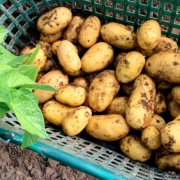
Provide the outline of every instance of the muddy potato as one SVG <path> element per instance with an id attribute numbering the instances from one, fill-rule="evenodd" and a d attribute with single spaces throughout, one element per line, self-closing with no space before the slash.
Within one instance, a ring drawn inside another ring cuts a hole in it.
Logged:
<path id="1" fill-rule="evenodd" d="M 44 72 L 48 72 L 49 71 L 54 67 L 54 63 L 52 59 L 47 59 L 47 61 L 43 69 Z"/>
<path id="2" fill-rule="evenodd" d="M 144 146 L 141 142 L 141 141 L 138 137 L 131 135 L 127 135 L 129 136 L 126 136 L 120 140 L 120 148 L 123 153 L 130 158 L 137 161 L 144 162 L 148 160 L 149 158 L 150 160 L 151 154 L 151 150 L 150 150 Z"/>
<path id="3" fill-rule="evenodd" d="M 38 40 L 36 43 L 36 47 L 38 45 L 40 45 L 41 49 L 43 49 L 45 53 L 46 53 L 48 58 L 51 58 L 52 57 L 51 44 L 50 43 Z"/>
<path id="4" fill-rule="evenodd" d="M 125 115 L 127 123 L 133 128 L 139 130 L 149 125 L 153 116 L 154 112 L 155 100 L 156 90 L 155 85 L 151 78 L 145 74 L 140 74 L 135 80 L 133 85 L 133 89 L 131 92 L 126 109 Z"/>
<path id="5" fill-rule="evenodd" d="M 62 30 L 69 24 L 72 19 L 72 13 L 68 8 L 64 7 L 57 7 L 47 12 L 39 17 L 37 23 L 37 28 L 40 33 L 45 34 L 55 34 Z"/>
<path id="6" fill-rule="evenodd" d="M 92 15 L 92 16 L 87 17 L 82 25 L 78 35 L 78 40 L 79 44 L 80 44 L 85 48 L 89 48 L 94 45 L 97 41 L 99 36 L 100 26 L 101 28 L 101 23 L 98 17 Z"/>
<path id="7" fill-rule="evenodd" d="M 113 63 L 114 68 L 116 68 L 118 64 L 118 63 L 122 57 L 123 57 L 128 53 L 126 52 L 122 52 L 120 53 L 114 58 Z"/>
<path id="8" fill-rule="evenodd" d="M 128 52 L 125 56 L 120 59 L 116 68 L 116 76 L 119 82 L 124 83 L 128 83 L 133 81 L 141 72 L 145 64 L 145 60 L 144 56 L 140 53 L 135 51 L 130 51 L 132 52 Z"/>
<path id="9" fill-rule="evenodd" d="M 115 71 L 111 70 L 105 70 L 101 72 L 100 72 L 92 81 L 89 88 L 88 101 L 90 106 L 94 111 L 101 112 L 105 110 L 109 105 L 114 98 L 118 92 L 120 88 L 120 85 L 116 78 L 115 73 Z"/>
<path id="10" fill-rule="evenodd" d="M 59 126 L 63 125 L 62 124 L 63 119 L 65 118 L 77 108 L 73 107 L 66 106 L 62 104 L 55 100 L 50 100 L 48 101 L 44 104 L 44 105 L 42 109 L 42 111 L 44 118 L 53 124 Z"/>
<path id="11" fill-rule="evenodd" d="M 153 126 L 160 130 L 161 130 L 161 128 L 167 123 L 165 121 L 160 115 L 154 114 L 152 119 L 151 120 L 150 124 L 149 125 L 149 126 Z"/>
<path id="12" fill-rule="evenodd" d="M 68 76 L 60 70 L 53 70 L 51 71 L 50 71 L 43 76 L 42 76 L 38 82 L 40 84 L 46 84 L 51 86 L 58 90 L 63 86 L 67 85 L 69 81 L 68 78 Z M 35 91 L 34 89 L 34 94 L 37 96 L 39 103 L 44 103 L 51 99 L 55 96 L 55 92 L 49 91 L 45 91 L 36 89 Z"/>
<path id="13" fill-rule="evenodd" d="M 172 99 L 178 103 L 180 106 L 180 86 L 176 86 L 174 87 L 173 87 L 171 91 Z"/>
<path id="14" fill-rule="evenodd" d="M 57 55 L 57 51 L 58 47 L 61 42 L 61 40 L 57 40 L 59 41 L 56 41 L 52 44 L 51 49 L 52 53 L 55 55 Z"/>
<path id="15" fill-rule="evenodd" d="M 171 90 L 172 86 L 172 83 L 171 83 L 164 81 L 160 81 L 162 80 L 158 81 L 160 80 L 156 81 L 156 86 L 157 90 L 162 92 Z"/>
<path id="16" fill-rule="evenodd" d="M 63 39 L 68 40 L 74 44 L 78 41 L 78 38 L 79 32 L 83 23 L 84 23 L 85 19 L 79 16 L 74 16 L 70 23 L 68 25 L 64 32 L 63 37 Z"/>
<path id="17" fill-rule="evenodd" d="M 32 46 L 28 46 L 24 47 L 22 50 L 21 48 L 20 55 L 22 55 L 28 54 L 29 51 L 35 47 Z"/>
<path id="18" fill-rule="evenodd" d="M 62 129 L 65 134 L 69 136 L 74 136 L 78 134 L 85 128 L 89 121 L 92 115 L 92 113 L 91 109 L 85 106 L 82 106 L 78 107 L 71 113 L 64 118 L 62 122 Z"/>
<path id="19" fill-rule="evenodd" d="M 89 87 L 89 83 L 85 77 L 76 77 L 75 79 L 74 77 L 73 84 L 79 85 L 83 87 L 88 91 Z"/>
<path id="20" fill-rule="evenodd" d="M 107 108 L 107 113 L 110 114 L 119 114 L 123 116 L 125 115 L 125 112 L 128 101 L 129 98 L 124 96 L 120 96 L 122 97 L 115 97 L 111 102 Z"/>
<path id="21" fill-rule="evenodd" d="M 180 113 L 180 104 L 178 104 L 175 100 L 171 99 L 169 101 L 168 99 L 167 106 L 168 110 L 172 118 L 176 118 Z"/>
<path id="22" fill-rule="evenodd" d="M 106 42 L 110 44 L 115 47 L 126 50 L 129 50 L 135 47 L 136 43 L 136 33 L 135 33 L 130 29 L 124 25 L 114 22 L 110 22 L 101 26 L 100 33 L 101 38 Z"/>
<path id="23" fill-rule="evenodd" d="M 62 40 L 60 44 L 58 45 L 57 54 L 59 62 L 63 68 L 64 69 L 69 72 L 71 73 L 75 73 L 79 71 L 81 67 L 81 63 L 76 46 L 71 43 L 70 41 L 66 40 Z"/>
<path id="24" fill-rule="evenodd" d="M 129 133 L 130 128 L 123 116 L 116 114 L 108 114 L 106 115 L 93 115 L 89 121 L 85 129 L 88 134 L 97 139 L 105 141 L 113 141 L 121 139 Z"/>
<path id="25" fill-rule="evenodd" d="M 150 76 L 156 79 L 169 82 L 172 83 L 180 83 L 180 75 L 179 77 L 180 71 L 180 67 L 179 69 L 180 61 L 180 55 L 179 53 L 161 52 L 153 55 L 147 59 L 145 66 L 146 73 Z"/>
<path id="26" fill-rule="evenodd" d="M 158 44 L 160 40 L 161 36 L 161 27 L 157 21 L 153 20 L 146 20 L 140 27 L 137 33 L 137 42 L 140 47 L 144 49 L 148 49 L 149 50 L 155 48 Z"/>
<path id="27" fill-rule="evenodd" d="M 114 51 L 112 47 L 112 46 L 105 42 L 99 42 L 97 43 L 88 49 L 81 59 L 81 66 L 83 71 L 87 73 L 97 72 L 104 69 L 106 67 L 113 61 L 114 55 Z"/>
<path id="28" fill-rule="evenodd" d="M 45 72 L 41 71 L 43 72 L 39 72 L 36 78 L 36 82 L 38 82 L 39 81 L 41 77 L 45 75 Z"/>
<path id="29" fill-rule="evenodd" d="M 84 103 L 86 95 L 86 91 L 84 87 L 74 84 L 68 84 L 68 85 L 61 87 L 58 91 L 55 96 L 55 99 L 59 102 L 65 105 L 71 106 L 74 107 L 82 105 Z"/>

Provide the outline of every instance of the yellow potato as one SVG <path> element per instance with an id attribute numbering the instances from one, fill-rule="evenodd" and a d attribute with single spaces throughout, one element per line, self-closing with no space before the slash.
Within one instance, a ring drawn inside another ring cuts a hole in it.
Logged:
<path id="1" fill-rule="evenodd" d="M 140 74 L 135 80 L 133 85 L 133 89 L 130 95 L 126 109 L 125 115 L 127 123 L 133 128 L 139 130 L 149 125 L 153 116 L 154 112 L 155 100 L 156 90 L 155 85 L 151 78 L 145 74 Z"/>
<path id="2" fill-rule="evenodd" d="M 149 125 L 149 126 L 153 126 L 160 130 L 161 130 L 161 128 L 167 123 L 165 121 L 160 115 L 154 114 L 152 119 L 151 120 L 150 124 Z"/>
<path id="3" fill-rule="evenodd" d="M 63 119 L 65 118 L 71 113 L 77 109 L 74 107 L 72 107 L 66 106 L 62 104 L 55 100 L 50 100 L 48 101 L 44 104 L 44 105 L 42 109 L 42 111 L 44 118 L 53 124 L 59 126 L 63 125 L 62 124 Z"/>
<path id="4" fill-rule="evenodd" d="M 72 13 L 68 8 L 64 7 L 56 7 L 42 15 L 38 18 L 37 24 L 37 28 L 40 33 L 47 34 L 55 34 L 62 30 L 69 24 L 72 19 Z"/>
<path id="5" fill-rule="evenodd" d="M 55 66 L 53 60 L 51 59 L 47 59 L 47 61 L 43 69 L 44 72 L 48 72 L 49 71 Z"/>
<path id="6" fill-rule="evenodd" d="M 114 68 L 116 68 L 118 64 L 118 63 L 122 57 L 123 57 L 128 53 L 126 52 L 122 52 L 120 53 L 114 58 L 113 63 Z"/>
<path id="7" fill-rule="evenodd" d="M 81 106 L 77 108 L 71 113 L 64 118 L 62 122 L 62 129 L 66 135 L 70 136 L 74 136 L 80 133 L 86 126 L 91 118 L 92 114 L 92 113 L 91 109 L 85 106 Z"/>
<path id="8" fill-rule="evenodd" d="M 105 110 L 109 105 L 114 98 L 118 92 L 120 88 L 120 85 L 116 78 L 115 73 L 115 71 L 111 70 L 105 70 L 101 72 L 92 80 L 89 89 L 88 99 L 89 105 L 94 111 L 101 112 Z"/>
<path id="9" fill-rule="evenodd" d="M 85 129 L 88 134 L 97 139 L 105 141 L 111 141 L 118 140 L 122 138 L 128 134 L 130 129 L 129 125 L 126 122 L 123 116 L 116 114 L 110 114 L 106 115 L 93 115 L 89 121 Z"/>
<path id="10" fill-rule="evenodd" d="M 57 51 L 58 47 L 61 42 L 61 40 L 57 40 L 59 41 L 56 41 L 52 44 L 51 49 L 52 53 L 56 55 L 57 55 Z"/>
<path id="11" fill-rule="evenodd" d="M 150 50 L 151 49 L 155 48 L 158 44 L 160 40 L 161 36 L 161 27 L 157 21 L 153 20 L 146 20 L 140 27 L 137 33 L 137 40 L 138 44 L 141 48 Z"/>
<path id="12" fill-rule="evenodd" d="M 44 50 L 44 51 L 49 59 L 50 58 L 52 57 L 51 44 L 47 42 L 38 40 L 36 43 L 36 47 L 38 45 L 40 45 L 41 49 Z"/>
<path id="13" fill-rule="evenodd" d="M 130 51 L 132 52 L 129 52 L 119 60 L 118 64 L 116 68 L 116 76 L 119 82 L 126 83 L 132 82 L 141 72 L 145 64 L 145 60 L 144 56 L 140 53 L 135 51 Z"/>
<path id="14" fill-rule="evenodd" d="M 115 47 L 126 50 L 129 50 L 135 47 L 136 43 L 136 33 L 135 33 L 127 27 L 124 25 L 114 22 L 110 22 L 101 26 L 100 33 L 101 38 L 106 42 Z"/>
<path id="15" fill-rule="evenodd" d="M 150 150 L 144 146 L 141 142 L 141 141 L 138 137 L 131 135 L 127 135 L 129 136 L 126 136 L 120 140 L 120 148 L 123 153 L 130 158 L 137 161 L 144 162 L 148 160 L 149 158 L 150 160 L 151 154 L 151 150 Z"/>
<path id="16" fill-rule="evenodd" d="M 78 40 L 79 44 L 80 44 L 85 48 L 89 48 L 94 45 L 97 41 L 99 36 L 100 26 L 101 28 L 101 23 L 98 17 L 91 15 L 93 16 L 88 16 L 85 20 L 81 27 L 80 32 L 79 30 Z"/>
<path id="17" fill-rule="evenodd" d="M 68 81 L 68 76 L 61 71 L 59 70 L 54 70 L 50 71 L 43 76 L 42 76 L 38 82 L 40 84 L 46 84 L 51 86 L 58 90 L 63 86 L 67 85 L 69 80 Z M 34 94 L 37 96 L 39 103 L 44 103 L 51 99 L 55 96 L 55 92 L 49 91 L 45 91 L 36 89 L 35 91 L 34 89 Z"/>
<path id="18" fill-rule="evenodd" d="M 28 54 L 31 49 L 35 47 L 31 46 L 27 46 L 23 48 L 22 48 L 20 52 L 20 55 L 23 55 Z"/>
<path id="19" fill-rule="evenodd" d="M 171 91 L 172 99 L 178 103 L 180 106 L 180 86 L 174 86 Z"/>
<path id="20" fill-rule="evenodd" d="M 36 78 L 36 82 L 38 82 L 39 81 L 41 77 L 45 75 L 45 72 L 41 71 L 43 72 L 39 72 Z"/>
<path id="21" fill-rule="evenodd" d="M 172 118 L 176 118 L 180 113 L 180 104 L 178 104 L 175 100 L 171 99 L 169 101 L 168 99 L 167 106 L 168 110 Z"/>
<path id="22" fill-rule="evenodd" d="M 81 66 L 83 71 L 89 73 L 96 72 L 101 70 L 108 66 L 113 60 L 114 56 L 114 51 L 112 47 L 112 46 L 105 42 L 99 42 L 97 43 L 88 49 L 81 59 Z"/>
<path id="23" fill-rule="evenodd" d="M 81 63 L 76 46 L 71 43 L 70 41 L 66 40 L 62 40 L 60 44 L 58 45 L 57 54 L 59 62 L 65 70 L 71 73 L 75 73 L 79 71 L 81 67 Z"/>
<path id="24" fill-rule="evenodd" d="M 89 89 L 89 83 L 85 77 L 76 77 L 75 79 L 74 77 L 73 83 L 77 85 L 79 85 L 83 87 L 87 90 Z"/>

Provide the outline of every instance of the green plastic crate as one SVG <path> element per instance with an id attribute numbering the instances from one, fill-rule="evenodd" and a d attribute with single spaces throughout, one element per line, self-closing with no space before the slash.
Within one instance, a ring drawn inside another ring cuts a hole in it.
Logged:
<path id="1" fill-rule="evenodd" d="M 37 18 L 43 13 L 57 6 L 63 6 L 70 7 L 73 13 L 83 13 L 85 16 L 93 14 L 101 18 L 103 22 L 114 21 L 133 27 L 135 32 L 145 19 L 156 19 L 161 25 L 163 34 L 169 37 L 172 37 L 179 42 L 180 22 L 180 0 L 91 0 L 37 0 L 36 3 L 32 0 L 0 0 L 0 26 L 8 27 L 9 32 L 3 45 L 7 49 L 16 54 L 18 54 L 20 49 L 32 40 L 33 35 L 38 34 L 34 31 Z M 52 140 L 40 140 L 29 148 L 30 149 L 46 157 L 51 158 L 84 172 L 92 175 L 100 179 L 115 180 L 121 180 L 140 179 L 149 180 L 153 179 L 158 180 L 176 180 L 180 179 L 180 174 L 173 172 L 164 172 L 155 167 L 147 165 L 147 164 L 134 161 L 121 154 L 117 143 L 104 143 L 93 138 L 84 133 L 74 137 L 67 137 L 59 128 L 47 125 L 46 124 L 46 129 Z M 23 131 L 16 118 L 11 112 L 8 112 L 6 116 L 0 122 L 0 136 L 5 139 L 10 139 L 12 143 L 19 145 L 22 143 L 23 135 Z"/>

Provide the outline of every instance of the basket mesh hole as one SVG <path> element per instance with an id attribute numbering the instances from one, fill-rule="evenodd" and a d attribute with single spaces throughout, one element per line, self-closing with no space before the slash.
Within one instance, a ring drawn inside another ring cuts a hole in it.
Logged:
<path id="1" fill-rule="evenodd" d="M 121 9 L 120 10 L 124 9 L 124 5 L 121 3 L 117 3 L 117 9 Z"/>
<path id="2" fill-rule="evenodd" d="M 173 7 L 171 4 L 165 4 L 164 7 L 165 10 L 172 11 Z"/>
<path id="3" fill-rule="evenodd" d="M 7 0 L 4 4 L 3 2 L 3 6 L 7 8 L 8 9 L 12 6 L 12 2 L 8 0 L 8 2 Z"/>
<path id="4" fill-rule="evenodd" d="M 98 4 L 102 4 L 102 1 L 100 0 L 96 0 L 97 5 Z"/>
<path id="5" fill-rule="evenodd" d="M 175 18 L 175 21 L 174 19 L 175 24 L 180 24 L 180 18 Z"/>
<path id="6" fill-rule="evenodd" d="M 17 10 L 13 12 L 12 15 L 14 18 L 17 18 L 20 14 L 21 13 Z"/>
<path id="7" fill-rule="evenodd" d="M 113 5 L 113 4 L 112 0 L 106 0 L 106 5 L 112 7 Z"/>
<path id="8" fill-rule="evenodd" d="M 43 8 L 39 8 L 40 13 L 43 14 L 47 12 L 49 10 L 45 7 L 41 7 Z"/>
<path id="9" fill-rule="evenodd" d="M 162 24 L 161 27 L 162 30 L 166 32 L 168 31 L 169 27 L 165 25 Z"/>
<path id="10" fill-rule="evenodd" d="M 113 16 L 113 12 L 109 10 L 106 11 L 106 16 L 108 16 L 112 17 Z"/>
<path id="11" fill-rule="evenodd" d="M 147 0 L 141 0 L 140 3 L 143 4 L 147 4 Z"/>
<path id="12" fill-rule="evenodd" d="M 159 15 L 158 12 L 151 12 L 150 16 L 152 17 L 150 18 L 158 18 Z"/>
<path id="13" fill-rule="evenodd" d="M 27 39 L 23 36 L 21 36 L 19 37 L 20 41 L 24 44 L 27 44 L 28 43 Z"/>
<path id="14" fill-rule="evenodd" d="M 14 126 L 14 124 L 8 121 L 5 122 L 12 126 Z"/>
<path id="15" fill-rule="evenodd" d="M 14 27 L 11 32 L 15 35 L 18 31 L 19 30 L 15 27 Z"/>
<path id="16" fill-rule="evenodd" d="M 19 23 L 22 27 L 24 25 L 28 22 L 24 19 L 22 19 Z"/>
<path id="17" fill-rule="evenodd" d="M 158 8 L 160 8 L 160 2 L 156 0 L 153 0 L 153 7 Z"/>
<path id="18" fill-rule="evenodd" d="M 11 23 L 8 19 L 7 20 L 3 22 L 3 25 L 7 28 Z"/>
<path id="19" fill-rule="evenodd" d="M 130 16 L 128 16 L 128 21 L 130 22 L 134 22 L 134 17 Z"/>
<path id="20" fill-rule="evenodd" d="M 123 15 L 122 14 L 116 13 L 116 18 L 119 19 L 123 20 Z"/>
<path id="21" fill-rule="evenodd" d="M 177 12 L 175 13 L 180 14 L 180 6 L 177 7 Z"/>
<path id="22" fill-rule="evenodd" d="M 131 12 L 135 12 L 135 7 L 133 6 L 128 6 L 128 11 Z"/>
<path id="23" fill-rule="evenodd" d="M 31 6 L 28 2 L 26 3 L 21 7 L 25 10 L 25 11 L 29 9 Z"/>
<path id="24" fill-rule="evenodd" d="M 30 19 L 34 19 L 34 17 L 36 17 L 35 13 L 31 13 L 33 14 L 29 14 Z"/>
<path id="25" fill-rule="evenodd" d="M 140 9 L 139 11 L 139 15 L 140 14 L 144 16 L 147 14 L 147 10 L 143 9 Z"/>
<path id="26" fill-rule="evenodd" d="M 172 33 L 173 33 L 177 35 L 179 35 L 180 33 L 180 29 L 176 28 L 174 28 L 172 29 Z"/>
<path id="27" fill-rule="evenodd" d="M 100 150 L 102 148 L 98 146 L 93 147 L 98 150 Z"/>
<path id="28" fill-rule="evenodd" d="M 96 8 L 96 12 L 98 13 L 102 13 L 102 9 L 100 8 Z"/>
<path id="29" fill-rule="evenodd" d="M 163 20 L 169 22 L 171 18 L 170 16 L 164 15 L 162 18 Z"/>
<path id="30" fill-rule="evenodd" d="M 138 22 L 140 25 L 144 23 L 146 21 L 142 19 L 138 19 Z"/>
<path id="31" fill-rule="evenodd" d="M 81 7 L 80 3 L 74 2 L 74 6 L 76 9 L 80 9 Z"/>
<path id="32" fill-rule="evenodd" d="M 37 0 L 33 2 L 36 4 L 39 4 L 43 1 L 41 0 Z"/>
<path id="33" fill-rule="evenodd" d="M 90 5 L 85 5 L 85 10 L 90 11 L 92 11 L 92 6 Z"/>

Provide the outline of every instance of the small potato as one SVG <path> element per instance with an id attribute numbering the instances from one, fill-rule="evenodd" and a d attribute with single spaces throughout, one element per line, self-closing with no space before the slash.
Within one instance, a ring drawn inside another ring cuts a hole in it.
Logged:
<path id="1" fill-rule="evenodd" d="M 29 53 L 29 51 L 35 47 L 32 46 L 28 46 L 24 47 L 22 50 L 21 48 L 20 55 L 24 55 Z"/>
<path id="2" fill-rule="evenodd" d="M 44 50 L 44 51 L 49 59 L 50 58 L 52 57 L 51 44 L 50 43 L 38 40 L 36 43 L 36 47 L 38 45 L 40 45 L 41 49 Z"/>
<path id="3" fill-rule="evenodd" d="M 111 70 L 105 70 L 101 72 L 92 80 L 92 81 L 89 88 L 88 101 L 90 106 L 94 111 L 101 112 L 105 110 L 109 105 L 114 98 L 118 92 L 120 88 L 120 85 L 116 78 L 115 73 L 115 71 Z"/>
<path id="4" fill-rule="evenodd" d="M 152 119 L 151 120 L 150 124 L 149 125 L 149 126 L 153 126 L 160 130 L 162 129 L 162 128 L 166 123 L 164 119 L 160 116 L 156 114 L 154 114 Z"/>
<path id="5" fill-rule="evenodd" d="M 78 41 L 78 38 L 79 32 L 83 23 L 84 23 L 85 19 L 79 16 L 74 16 L 70 23 L 68 25 L 65 31 L 64 30 L 63 38 L 66 40 L 68 40 L 74 44 Z"/>
<path id="6" fill-rule="evenodd" d="M 163 81 L 159 80 L 161 81 L 156 82 L 156 86 L 157 90 L 162 91 L 160 92 L 169 91 L 172 87 L 172 83 L 167 82 Z"/>
<path id="7" fill-rule="evenodd" d="M 83 87 L 87 90 L 89 89 L 89 83 L 85 77 L 76 77 L 75 79 L 74 77 L 73 84 L 79 85 Z"/>
<path id="8" fill-rule="evenodd" d="M 64 118 L 62 122 L 62 129 L 65 134 L 69 136 L 74 136 L 80 133 L 86 126 L 91 118 L 92 114 L 92 113 L 91 109 L 85 106 L 81 106 L 77 108 L 71 113 Z"/>
<path id="9" fill-rule="evenodd" d="M 85 88 L 81 86 L 73 84 L 68 84 L 68 85 L 61 87 L 56 94 L 55 97 L 57 101 L 65 105 L 73 107 L 79 106 L 83 104 L 85 100 L 86 94 Z"/>
<path id="10" fill-rule="evenodd" d="M 118 64 L 118 63 L 122 57 L 123 58 L 127 53 L 128 52 L 122 52 L 120 53 L 114 58 L 113 63 L 114 68 L 116 68 Z"/>
<path id="11" fill-rule="evenodd" d="M 51 86 L 58 90 L 63 86 L 67 85 L 69 81 L 68 78 L 68 76 L 61 71 L 59 70 L 54 70 L 50 71 L 43 76 L 42 76 L 38 82 L 40 84 L 46 84 Z M 37 96 L 39 103 L 44 103 L 51 99 L 55 96 L 55 92 L 49 91 L 45 91 L 36 89 L 35 91 L 34 89 L 34 94 Z"/>
<path id="12" fill-rule="evenodd" d="M 154 113 L 155 100 L 156 90 L 155 85 L 151 78 L 145 74 L 140 74 L 135 80 L 133 85 L 133 89 L 131 92 L 126 109 L 125 115 L 127 123 L 133 128 L 139 130 L 148 126 L 150 123 Z"/>
<path id="13" fill-rule="evenodd" d="M 39 72 L 36 78 L 36 82 L 38 82 L 39 81 L 41 77 L 45 75 L 45 72 L 41 71 L 43 72 Z"/>
<path id="14" fill-rule="evenodd" d="M 57 54 L 59 62 L 65 70 L 71 73 L 75 73 L 79 71 L 81 67 L 81 63 L 76 46 L 71 43 L 70 41 L 66 40 L 62 40 L 60 44 L 58 45 Z"/>
<path id="15" fill-rule="evenodd" d="M 101 23 L 98 17 L 91 15 L 92 16 L 88 16 L 85 20 L 81 27 L 81 28 L 79 32 L 78 39 L 79 44 L 80 44 L 85 48 L 89 48 L 94 45 L 97 41 L 99 36 L 100 26 L 101 28 Z"/>
<path id="16" fill-rule="evenodd" d="M 63 125 L 62 124 L 63 119 L 65 118 L 71 113 L 76 110 L 76 108 L 67 106 L 64 105 L 55 100 L 49 100 L 51 101 L 47 101 L 44 105 L 42 109 L 42 111 L 44 118 L 53 124 L 59 126 Z"/>
<path id="17" fill-rule="evenodd" d="M 106 115 L 93 115 L 89 121 L 85 129 L 88 134 L 97 139 L 105 141 L 113 141 L 118 140 L 122 138 L 128 134 L 130 129 L 129 125 L 126 122 L 123 116 L 115 114 L 110 114 Z"/>
<path id="18" fill-rule="evenodd" d="M 150 150 L 144 146 L 141 142 L 141 141 L 138 137 L 131 135 L 129 135 L 125 137 L 120 140 L 120 148 L 123 153 L 130 158 L 137 161 L 144 162 L 148 160 L 149 158 L 150 160 L 151 154 L 151 150 Z"/>
<path id="19" fill-rule="evenodd" d="M 97 72 L 104 69 L 106 67 L 113 61 L 114 55 L 114 51 L 112 47 L 112 46 L 105 42 L 99 42 L 97 43 L 88 49 L 81 59 L 81 66 L 83 71 L 87 73 Z"/>
<path id="20" fill-rule="evenodd" d="M 47 59 L 47 61 L 43 69 L 44 72 L 48 72 L 49 71 L 54 67 L 54 63 L 52 59 Z"/>
<path id="21" fill-rule="evenodd" d="M 131 82 L 138 76 L 139 76 L 145 64 L 145 60 L 144 56 L 140 53 L 135 51 L 130 51 L 132 52 L 128 52 L 125 56 L 120 59 L 116 68 L 116 76 L 119 82 L 123 83 L 127 83 Z"/>
<path id="22" fill-rule="evenodd" d="M 135 47 L 136 43 L 136 33 L 135 33 L 130 29 L 124 25 L 123 25 L 119 23 L 114 22 L 110 22 L 101 26 L 100 33 L 101 38 L 106 42 L 115 47 L 125 50 L 129 50 Z"/>
<path id="23" fill-rule="evenodd" d="M 180 104 L 178 104 L 175 100 L 171 99 L 169 101 L 168 99 L 167 106 L 168 110 L 172 118 L 176 118 L 180 113 Z"/>
<path id="24" fill-rule="evenodd" d="M 123 116 L 125 115 L 125 111 L 127 106 L 128 100 L 130 98 L 123 96 L 121 97 L 115 97 L 110 104 L 107 109 L 107 113 L 110 114 L 119 114 Z"/>
<path id="25" fill-rule="evenodd" d="M 68 8 L 64 7 L 56 7 L 42 15 L 38 18 L 37 24 L 37 28 L 40 33 L 45 34 L 55 34 L 62 30 L 69 24 L 72 19 L 72 13 Z"/>
<path id="26" fill-rule="evenodd" d="M 56 41 L 52 44 L 51 49 L 52 53 L 56 55 L 57 55 L 57 51 L 58 47 L 61 42 L 61 40 L 57 40 L 59 41 Z"/>
<path id="27" fill-rule="evenodd" d="M 171 91 L 172 99 L 178 103 L 180 106 L 180 86 L 176 86 L 174 87 L 173 87 Z"/>
<path id="28" fill-rule="evenodd" d="M 147 126 L 146 128 L 142 130 L 141 137 L 141 141 L 144 146 L 151 150 L 153 150 L 158 149 L 161 145 L 160 130 L 158 129 L 154 126 Z"/>
<path id="29" fill-rule="evenodd" d="M 146 20 L 140 27 L 137 33 L 137 42 L 138 44 L 141 48 L 150 50 L 156 47 L 158 44 L 160 40 L 161 36 L 161 27 L 157 21 L 153 20 Z"/>

